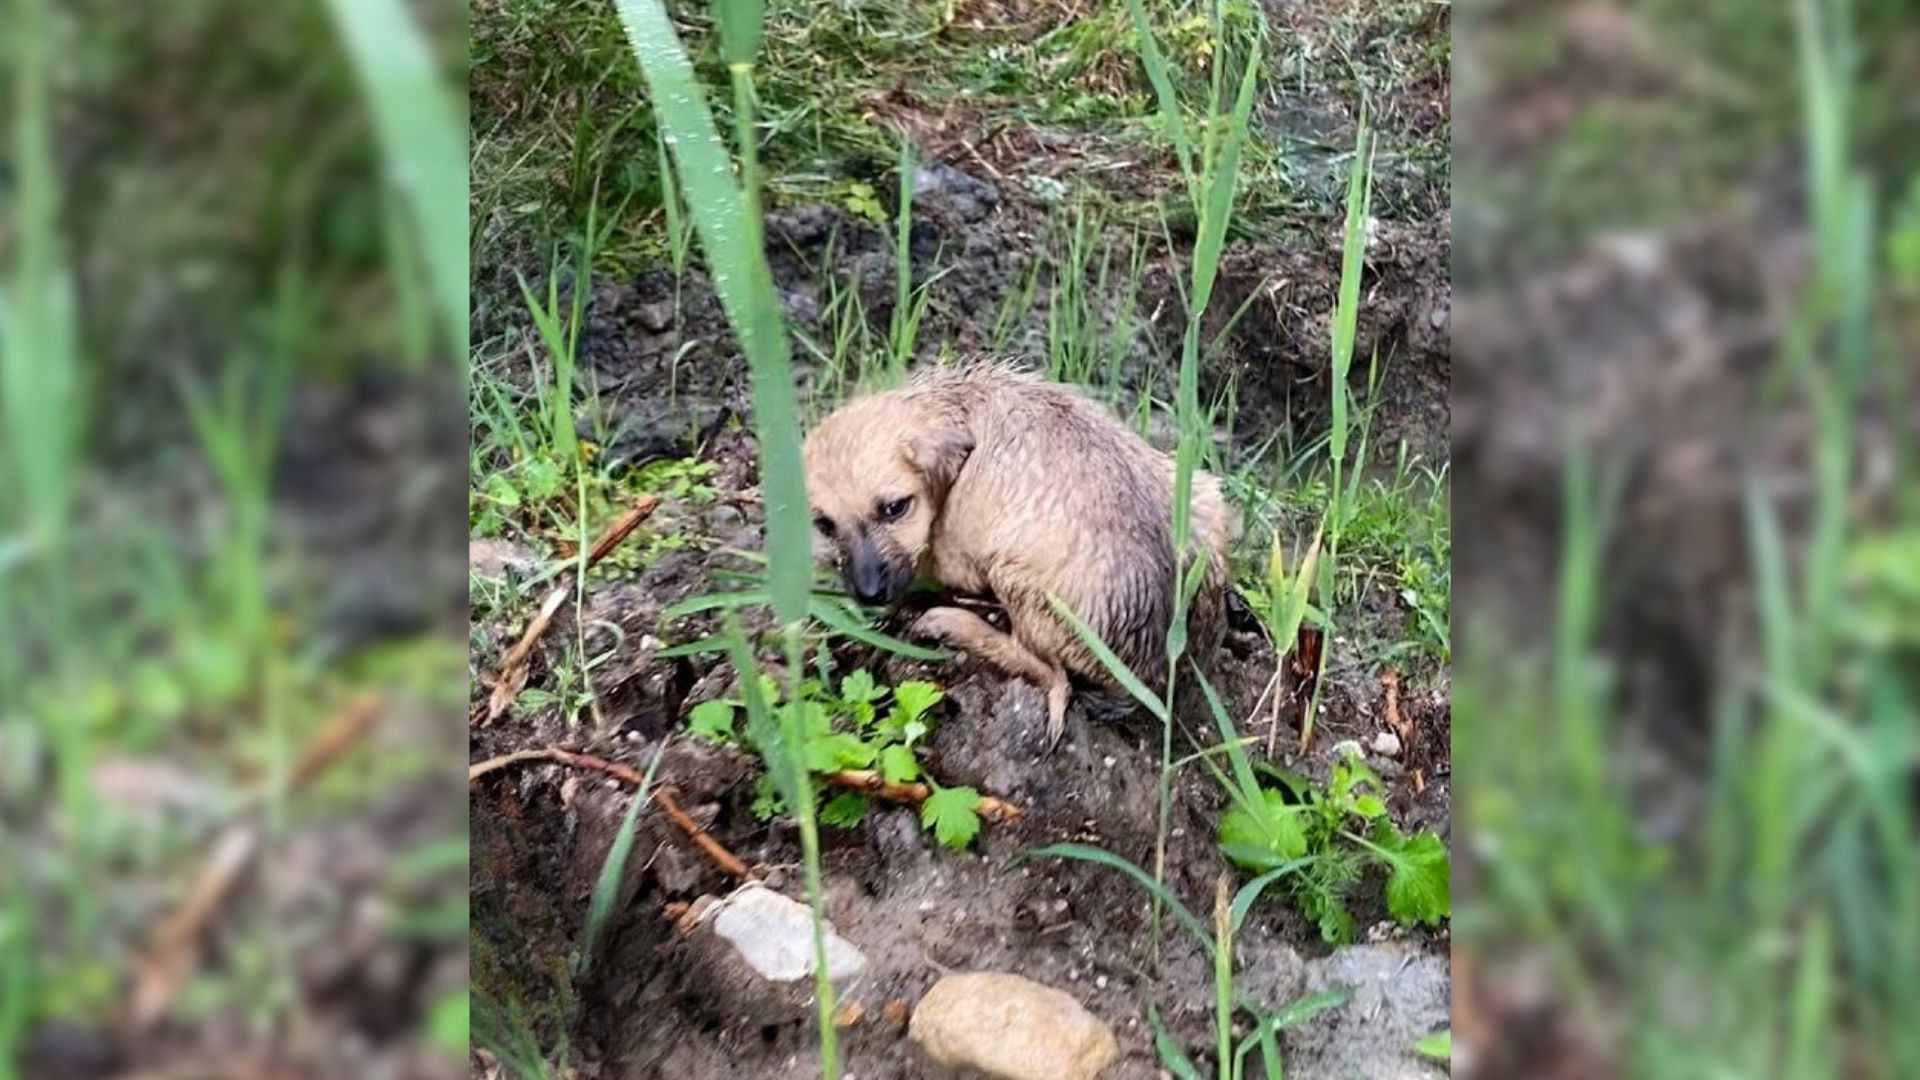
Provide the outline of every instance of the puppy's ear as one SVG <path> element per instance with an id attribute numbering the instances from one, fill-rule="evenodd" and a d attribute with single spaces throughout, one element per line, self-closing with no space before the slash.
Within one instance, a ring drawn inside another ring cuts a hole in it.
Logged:
<path id="1" fill-rule="evenodd" d="M 923 433 L 912 441 L 908 448 L 908 461 L 922 474 L 931 490 L 943 496 L 951 486 L 976 445 L 971 433 L 960 427 L 944 427 Z"/>

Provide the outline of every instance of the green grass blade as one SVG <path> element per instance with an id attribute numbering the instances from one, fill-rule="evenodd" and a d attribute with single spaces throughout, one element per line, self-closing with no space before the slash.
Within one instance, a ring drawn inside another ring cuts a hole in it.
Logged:
<path id="1" fill-rule="evenodd" d="M 804 617 L 811 574 L 811 545 L 796 403 L 786 331 L 761 242 L 756 200 L 751 193 L 757 179 L 748 168 L 746 191 L 736 179 L 693 67 L 660 0 L 615 0 L 615 5 L 653 97 L 658 121 L 667 133 L 680 175 L 680 186 L 707 258 L 714 286 L 749 361 L 769 554 L 769 585 L 775 613 L 783 623 L 794 624 Z"/>
<path id="2" fill-rule="evenodd" d="M 1161 1065 L 1178 1080 L 1202 1080 L 1202 1074 L 1179 1046 L 1161 1019 L 1157 1006 L 1150 1005 L 1148 1016 L 1153 1035 L 1154 1046 Z"/>
<path id="3" fill-rule="evenodd" d="M 1193 672 L 1203 692 L 1233 770 L 1236 788 L 1235 799 L 1246 809 L 1257 816 L 1264 816 L 1265 810 L 1264 800 L 1250 756 L 1240 744 L 1239 734 L 1214 688 L 1195 662 Z"/>
<path id="4" fill-rule="evenodd" d="M 713 5 L 721 43 L 723 60 L 730 66 L 753 64 L 764 34 L 764 0 L 715 0 Z"/>
<path id="5" fill-rule="evenodd" d="M 467 353 L 469 282 L 468 162 L 466 125 L 436 68 L 424 35 L 401 0 L 328 0 L 330 12 L 371 105 L 387 172 L 409 208 L 421 240 L 436 305 L 444 321 L 447 338 L 463 359 Z"/>
<path id="6" fill-rule="evenodd" d="M 810 601 L 808 610 L 813 617 L 836 632 L 868 645 L 909 658 L 932 662 L 942 662 L 951 658 L 950 653 L 910 643 L 873 629 L 839 603 L 815 597 Z"/>
<path id="7" fill-rule="evenodd" d="M 1806 929 L 1801 946 L 1800 969 L 1789 1007 L 1789 1038 L 1785 1076 L 1818 1080 L 1835 1075 L 1833 1065 L 1838 1053 L 1828 1037 L 1832 1028 L 1831 935 L 1827 920 L 1817 916 Z"/>
<path id="8" fill-rule="evenodd" d="M 604 860 L 592 894 L 579 948 L 574 964 L 576 980 L 590 970 L 603 929 L 612 912 L 635 837 L 636 825 L 640 811 L 649 800 L 653 781 L 662 759 L 665 746 L 664 740 L 655 751 L 639 786 L 632 796 L 629 807 Z"/>
<path id="9" fill-rule="evenodd" d="M 475 992 L 472 998 L 471 1030 L 473 1042 L 491 1053 L 522 1080 L 548 1080 L 551 1075 L 535 1036 L 525 1018 L 517 1007 L 503 1005 L 485 993 Z"/>
<path id="10" fill-rule="evenodd" d="M 772 596 L 767 590 L 755 590 L 705 594 L 688 598 L 668 606 L 661 614 L 662 621 L 671 621 L 691 615 L 714 610 L 730 611 L 749 606 L 767 603 Z"/>
<path id="11" fill-rule="evenodd" d="M 1009 869 L 1025 861 L 1036 858 L 1064 858 L 1090 862 L 1117 870 L 1133 880 L 1159 900 L 1194 937 L 1203 950 L 1211 954 L 1214 948 L 1213 937 L 1191 910 L 1142 868 L 1115 854 L 1093 846 L 1071 843 L 1061 843 L 1021 852 L 1006 863 Z"/>
<path id="12" fill-rule="evenodd" d="M 1160 51 L 1144 7 L 1142 0 L 1128 0 L 1128 6 L 1136 37 L 1136 46 L 1156 96 L 1160 114 L 1169 139 L 1173 142 L 1183 176 L 1188 186 L 1190 199 L 1197 193 L 1192 146 L 1164 57 Z"/>
<path id="13" fill-rule="evenodd" d="M 1135 674 L 1085 622 L 1057 597 L 1049 595 L 1049 603 L 1107 670 L 1112 677 L 1156 717 L 1164 723 L 1170 720 L 1170 712 L 1165 702 L 1145 686 Z"/>
<path id="14" fill-rule="evenodd" d="M 1236 894 L 1231 905 L 1232 926 L 1236 931 L 1241 927 L 1252 908 L 1267 888 L 1284 877 L 1310 864 L 1311 858 L 1301 858 L 1289 861 L 1257 876 L 1245 884 Z"/>

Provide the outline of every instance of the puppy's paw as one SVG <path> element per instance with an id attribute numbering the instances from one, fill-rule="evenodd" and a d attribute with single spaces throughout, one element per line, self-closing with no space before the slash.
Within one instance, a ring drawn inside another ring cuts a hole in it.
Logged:
<path id="1" fill-rule="evenodd" d="M 940 644 L 963 649 L 978 636 L 979 618 L 963 609 L 948 607 L 935 607 L 923 613 L 909 627 L 909 636 Z"/>

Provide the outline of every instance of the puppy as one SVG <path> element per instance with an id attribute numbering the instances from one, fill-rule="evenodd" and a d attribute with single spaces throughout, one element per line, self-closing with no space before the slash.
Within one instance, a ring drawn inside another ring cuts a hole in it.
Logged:
<path id="1" fill-rule="evenodd" d="M 1107 670 L 1049 604 L 1051 594 L 1073 611 L 1150 687 L 1166 675 L 1165 642 L 1174 607 L 1172 513 L 1175 464 L 1092 401 L 1064 386 L 991 362 L 956 369 L 927 369 L 901 388 L 857 398 L 828 416 L 805 440 L 804 465 L 816 531 L 830 544 L 852 595 L 865 604 L 893 605 L 919 577 L 960 592 L 991 593 L 1009 614 L 1009 633 L 958 606 L 934 607 L 915 623 L 913 632 L 968 652 L 1043 689 L 1048 703 L 1049 746 L 1062 735 L 1072 673 L 1109 688 L 1115 685 Z M 1230 537 L 1229 516 L 1216 478 L 1196 471 L 1192 487 L 1189 557 L 1202 575 L 1189 614 L 1189 653 L 1203 655 L 1216 639 Z"/>

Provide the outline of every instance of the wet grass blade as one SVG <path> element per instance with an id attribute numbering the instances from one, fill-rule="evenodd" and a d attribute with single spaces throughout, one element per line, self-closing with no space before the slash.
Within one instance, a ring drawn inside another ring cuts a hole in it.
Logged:
<path id="1" fill-rule="evenodd" d="M 1191 142 L 1167 65 L 1157 43 L 1142 0 L 1128 0 L 1128 6 L 1136 37 L 1136 46 L 1156 96 L 1158 107 L 1167 136 L 1172 141 L 1191 197 L 1196 197 L 1196 178 Z"/>
<path id="2" fill-rule="evenodd" d="M 634 840 L 638 815 L 650 799 L 652 785 L 666 747 L 663 740 L 652 757 L 606 856 L 592 894 L 574 967 L 576 981 L 590 970 L 603 929 L 612 912 Z"/>
<path id="3" fill-rule="evenodd" d="M 328 0 L 333 21 L 356 70 L 373 113 L 388 174 L 406 204 L 419 233 L 435 301 L 462 372 L 467 372 L 469 273 L 466 124 L 446 90 L 423 33 L 401 0 Z"/>
<path id="4" fill-rule="evenodd" d="M 814 618 L 834 631 L 865 644 L 906 657 L 931 662 L 942 662 L 951 658 L 949 653 L 913 644 L 873 629 L 861 618 L 851 613 L 839 603 L 815 597 L 810 601 L 808 611 Z"/>
<path id="5" fill-rule="evenodd" d="M 1025 861 L 1036 858 L 1061 858 L 1085 861 L 1117 870 L 1134 881 L 1158 900 L 1184 928 L 1194 935 L 1195 941 L 1210 955 L 1214 949 L 1214 940 L 1204 925 L 1190 909 L 1142 868 L 1111 852 L 1087 845 L 1071 843 L 1061 843 L 1030 850 L 1018 854 L 1006 864 L 1009 869 Z"/>
<path id="6" fill-rule="evenodd" d="M 752 163 L 744 170 L 746 188 L 735 177 L 709 107 L 673 25 L 659 0 L 615 0 L 615 5 L 653 98 L 657 119 L 666 132 L 679 172 L 680 187 L 705 253 L 712 282 L 749 361 L 769 554 L 769 589 L 776 614 L 783 624 L 798 623 L 805 615 L 811 571 L 811 546 L 795 395 L 786 330 L 760 240 L 761 232 Z"/>
<path id="7" fill-rule="evenodd" d="M 1058 598 L 1050 595 L 1048 599 L 1050 604 L 1120 685 L 1164 724 L 1171 722 L 1170 711 L 1165 701 L 1146 687 L 1137 676 L 1083 620 Z"/>

